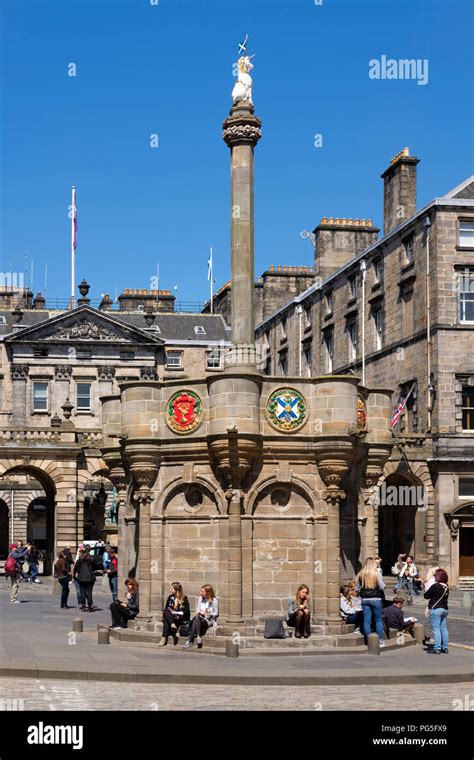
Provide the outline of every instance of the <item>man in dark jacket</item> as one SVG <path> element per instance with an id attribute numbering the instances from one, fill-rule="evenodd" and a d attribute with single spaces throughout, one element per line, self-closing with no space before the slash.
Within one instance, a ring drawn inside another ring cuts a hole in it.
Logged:
<path id="1" fill-rule="evenodd" d="M 412 620 L 405 622 L 402 610 L 404 599 L 395 595 L 392 604 L 383 610 L 383 616 L 386 628 L 387 629 L 393 629 L 399 631 L 408 632 L 413 638 L 414 636 L 413 629 L 415 620 Z"/>
<path id="2" fill-rule="evenodd" d="M 80 608 L 82 611 L 86 611 L 86 599 L 87 601 L 87 610 L 92 613 L 93 609 L 93 601 L 92 597 L 93 585 L 95 581 L 95 574 L 91 558 L 89 552 L 85 550 L 83 555 L 77 561 L 74 568 L 74 577 L 79 583 L 81 596 L 80 597 Z"/>

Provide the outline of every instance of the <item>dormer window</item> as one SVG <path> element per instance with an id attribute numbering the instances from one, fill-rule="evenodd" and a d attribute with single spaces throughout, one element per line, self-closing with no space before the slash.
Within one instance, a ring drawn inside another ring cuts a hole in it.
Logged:
<path id="1" fill-rule="evenodd" d="M 382 259 L 379 255 L 379 257 L 375 258 L 373 262 L 373 268 L 374 272 L 375 282 L 378 283 L 382 282 L 383 276 L 383 264 Z"/>
<path id="2" fill-rule="evenodd" d="M 199 325 L 198 325 L 194 327 L 194 330 L 195 334 L 200 335 L 205 335 L 206 333 L 206 332 L 203 326 Z"/>
<path id="3" fill-rule="evenodd" d="M 331 290 L 327 292 L 325 296 L 326 300 L 326 305 L 327 313 L 332 313 L 334 305 L 333 292 L 332 290 Z"/>
<path id="4" fill-rule="evenodd" d="M 413 263 L 414 241 L 413 235 L 411 237 L 404 241 L 404 248 L 406 264 L 410 264 Z"/>

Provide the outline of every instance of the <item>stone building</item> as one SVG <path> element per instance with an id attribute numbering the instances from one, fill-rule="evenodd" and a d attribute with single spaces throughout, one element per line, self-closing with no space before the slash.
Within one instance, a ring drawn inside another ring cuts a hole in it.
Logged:
<path id="1" fill-rule="evenodd" d="M 82 283 L 77 309 L 51 310 L 40 293 L 35 299 L 25 288 L 4 287 L 0 291 L 0 519 L 0 560 L 6 556 L 8 545 L 13 539 L 33 542 L 48 558 L 45 570 L 49 573 L 54 550 L 68 543 L 76 545 L 83 540 L 109 539 L 116 543 L 117 526 L 110 516 L 110 507 L 117 497 L 101 454 L 102 430 L 102 412 L 101 397 L 117 393 L 122 382 L 155 378 L 184 379 L 198 372 L 211 375 L 221 370 L 223 352 L 230 343 L 230 333 L 221 316 L 173 312 L 174 297 L 167 291 L 126 290 L 118 299 L 118 310 L 106 295 L 98 308 L 92 308 L 87 297 L 88 283 Z"/>
<path id="2" fill-rule="evenodd" d="M 384 233 L 381 239 L 371 221 L 325 217 L 315 229 L 315 255 L 314 278 L 310 286 L 288 299 L 284 277 L 274 309 L 257 324 L 256 333 L 265 375 L 305 378 L 330 373 L 361 376 L 363 386 L 392 388 L 392 409 L 404 398 L 407 404 L 394 431 L 394 450 L 379 482 L 380 494 L 396 493 L 395 503 L 382 498 L 375 508 L 375 545 L 383 558 L 386 574 L 399 551 L 413 552 L 421 569 L 438 564 L 447 568 L 453 583 L 472 588 L 474 577 L 474 381 L 474 177 L 418 210 L 416 206 L 416 176 L 418 160 L 406 148 L 394 157 L 382 177 L 384 181 Z M 265 303 L 265 282 L 258 297 Z M 288 266 L 286 276 L 292 276 L 297 267 Z"/>

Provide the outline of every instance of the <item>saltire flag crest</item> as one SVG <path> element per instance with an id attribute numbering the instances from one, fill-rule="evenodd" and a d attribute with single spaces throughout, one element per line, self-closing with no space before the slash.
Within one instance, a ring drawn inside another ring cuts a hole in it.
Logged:
<path id="1" fill-rule="evenodd" d="M 73 231 L 73 247 L 75 251 L 77 242 L 77 218 L 76 195 L 76 191 L 74 187 L 73 191 L 72 204 L 72 209 Z"/>

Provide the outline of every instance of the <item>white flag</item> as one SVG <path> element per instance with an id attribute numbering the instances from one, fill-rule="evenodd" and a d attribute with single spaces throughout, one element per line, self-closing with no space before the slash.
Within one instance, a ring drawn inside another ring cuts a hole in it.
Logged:
<path id="1" fill-rule="evenodd" d="M 208 281 L 210 281 L 212 277 L 213 265 L 213 258 L 212 247 L 210 247 L 210 253 L 208 261 L 208 273 L 207 277 Z"/>

